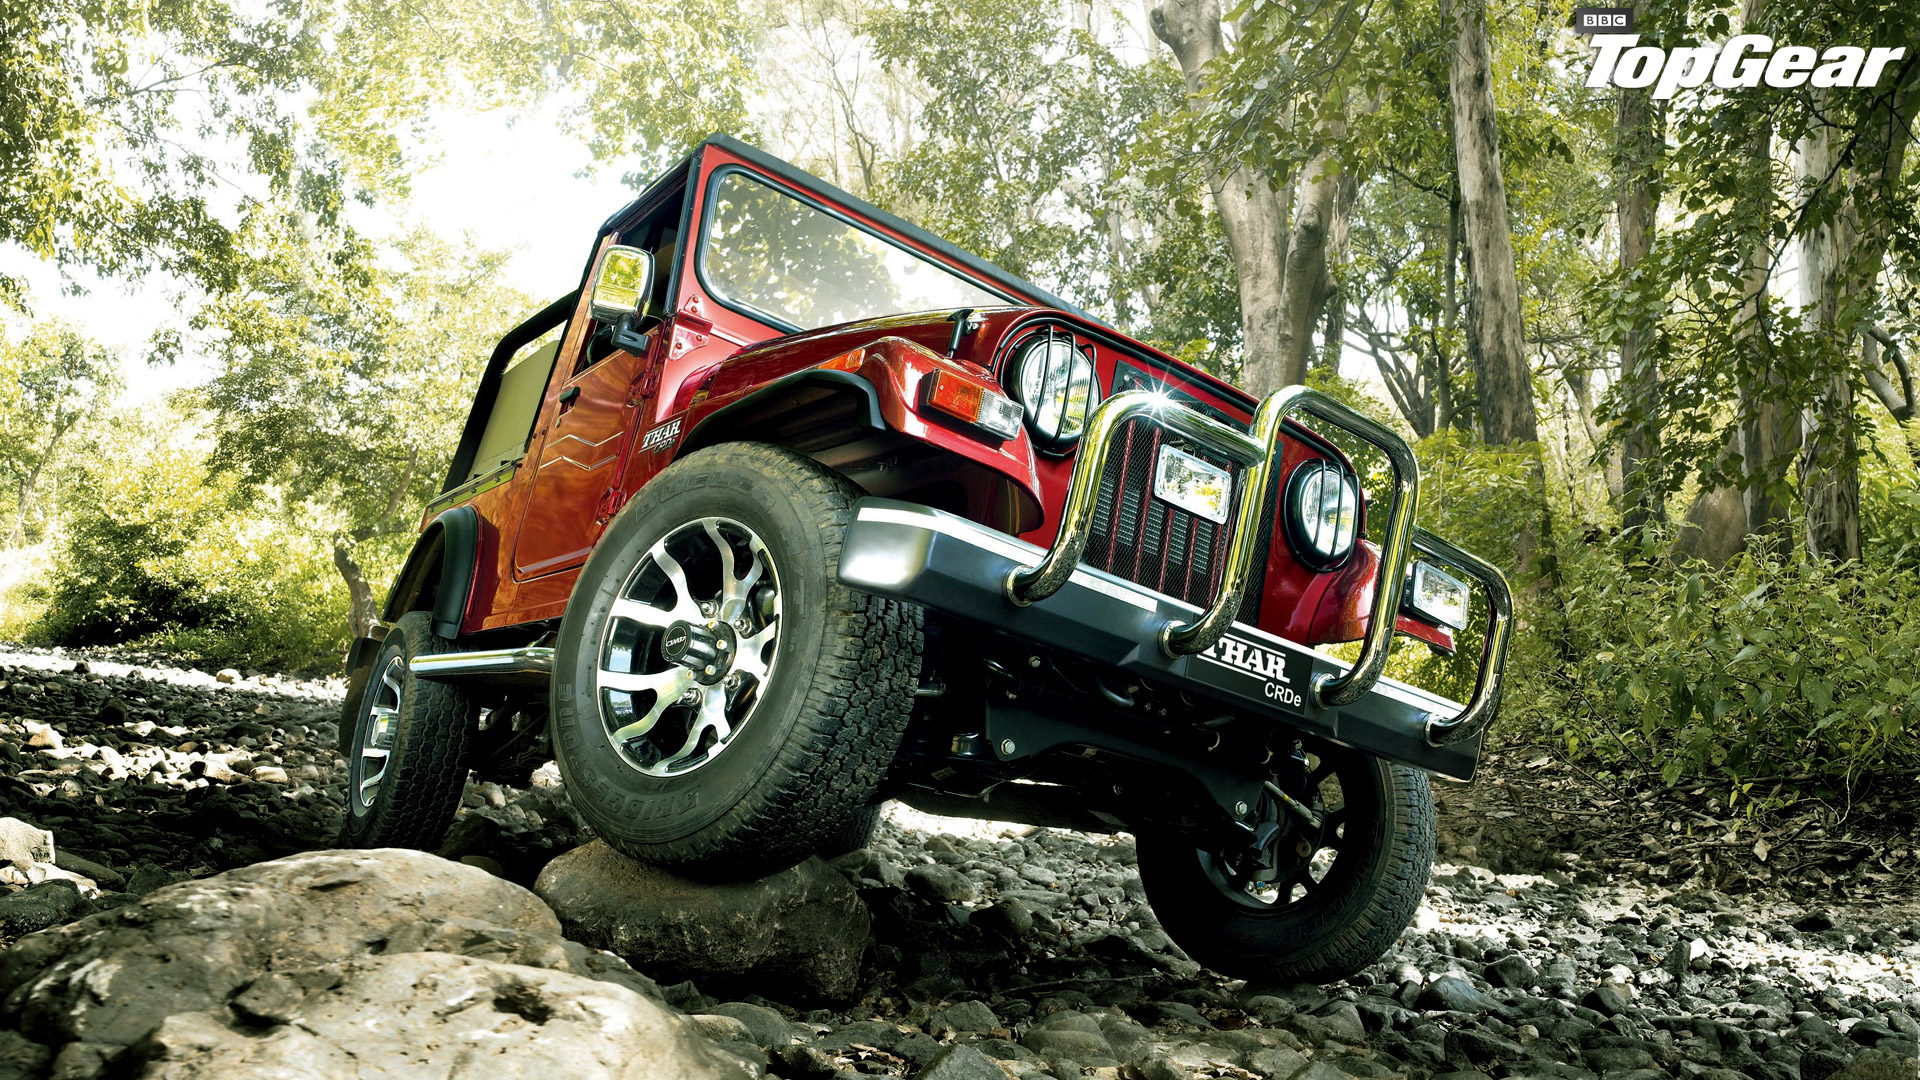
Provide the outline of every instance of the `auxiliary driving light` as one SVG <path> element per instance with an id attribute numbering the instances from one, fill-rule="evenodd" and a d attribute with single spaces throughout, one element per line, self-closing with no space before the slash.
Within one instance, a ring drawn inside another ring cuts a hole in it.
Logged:
<path id="1" fill-rule="evenodd" d="M 1429 563 L 1417 560 L 1409 568 L 1409 579 L 1403 591 L 1403 608 L 1432 623 L 1463 631 L 1468 622 L 1470 594 L 1469 586 Z"/>

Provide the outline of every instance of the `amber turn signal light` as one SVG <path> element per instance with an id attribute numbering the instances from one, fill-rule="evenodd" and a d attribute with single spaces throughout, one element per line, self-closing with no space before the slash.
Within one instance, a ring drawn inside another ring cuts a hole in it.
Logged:
<path id="1" fill-rule="evenodd" d="M 924 378 L 923 402 L 927 406 L 1004 440 L 1013 438 L 1019 432 L 1023 409 L 1009 399 L 987 388 L 949 372 L 937 371 Z"/>

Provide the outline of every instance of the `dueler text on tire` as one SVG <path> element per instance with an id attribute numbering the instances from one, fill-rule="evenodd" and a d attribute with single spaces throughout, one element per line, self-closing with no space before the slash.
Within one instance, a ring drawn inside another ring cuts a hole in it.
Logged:
<path id="1" fill-rule="evenodd" d="M 699 451 L 664 470 L 610 523 L 576 585 L 559 633 L 552 697 L 552 744 L 573 804 L 608 844 L 637 859 L 715 878 L 762 876 L 798 862 L 839 837 L 854 812 L 870 803 L 903 734 L 917 681 L 922 617 L 919 608 L 850 591 L 836 580 L 842 541 L 859 490 L 837 474 L 800 455 L 764 444 L 729 443 Z"/>
<path id="2" fill-rule="evenodd" d="M 453 645 L 431 633 L 429 613 L 417 611 L 404 615 L 394 624 L 375 660 L 356 714 L 356 727 L 348 747 L 347 811 L 342 842 L 353 847 L 405 847 L 429 850 L 439 847 L 456 811 L 468 773 L 469 744 L 477 721 L 477 708 L 467 696 L 452 686 L 416 678 L 408 666 L 413 657 L 452 650 Z"/>
<path id="3" fill-rule="evenodd" d="M 1306 791 L 1297 793 L 1312 808 L 1318 827 L 1297 829 L 1284 840 L 1288 853 L 1278 873 L 1256 880 L 1235 868 L 1233 855 L 1199 850 L 1191 837 L 1158 833 L 1138 836 L 1139 868 L 1148 899 L 1167 934 L 1196 960 L 1223 974 L 1241 978 L 1323 983 L 1346 977 L 1378 960 L 1410 923 L 1424 895 L 1434 854 L 1435 820 L 1429 780 L 1425 773 L 1352 751 L 1331 751 L 1328 760 L 1316 759 Z"/>

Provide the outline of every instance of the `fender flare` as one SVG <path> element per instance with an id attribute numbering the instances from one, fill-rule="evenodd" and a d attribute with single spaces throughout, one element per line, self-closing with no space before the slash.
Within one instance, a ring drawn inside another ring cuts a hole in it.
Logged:
<path id="1" fill-rule="evenodd" d="M 856 416 L 861 426 L 872 431 L 886 431 L 888 426 L 883 414 L 878 391 L 869 379 L 858 373 L 833 369 L 809 368 L 780 377 L 703 417 L 683 438 L 674 456 L 678 458 L 701 448 L 725 440 L 725 432 L 755 416 L 781 412 L 779 399 L 805 387 L 826 388 L 839 395 L 857 399 Z"/>
<path id="2" fill-rule="evenodd" d="M 381 615 L 384 622 L 391 623 L 418 606 L 418 599 L 432 590 L 431 625 L 434 635 L 451 640 L 459 636 L 478 566 L 481 524 L 477 512 L 470 506 L 455 506 L 437 516 L 422 531 L 393 585 Z M 430 573 L 437 564 L 437 576 Z"/>

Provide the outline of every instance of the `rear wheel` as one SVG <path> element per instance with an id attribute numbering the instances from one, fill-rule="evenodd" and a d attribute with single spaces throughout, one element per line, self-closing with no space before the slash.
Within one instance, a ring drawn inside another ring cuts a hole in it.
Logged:
<path id="1" fill-rule="evenodd" d="M 410 612 L 395 622 L 377 655 L 361 699 L 348 749 L 347 811 L 342 842 L 351 847 L 402 847 L 432 850 L 440 845 L 457 809 L 467 776 L 469 748 L 477 718 L 477 706 L 453 686 L 415 678 L 409 666 L 414 657 L 453 650 L 453 644 L 432 634 L 428 612 Z"/>
<path id="2" fill-rule="evenodd" d="M 761 877 L 844 840 L 847 825 L 871 802 L 904 730 L 918 676 L 922 618 L 919 608 L 851 591 L 836 579 L 841 543 L 859 489 L 806 457 L 762 444 L 730 443 L 697 452 L 665 470 L 614 520 L 581 574 L 560 630 L 552 704 L 554 750 L 575 808 L 611 846 L 635 858 L 708 877 Z"/>
<path id="3" fill-rule="evenodd" d="M 1311 826 L 1282 805 L 1273 808 L 1290 826 L 1265 860 L 1246 852 L 1209 851 L 1190 836 L 1145 833 L 1138 838 L 1140 874 L 1149 900 L 1165 931 L 1196 960 L 1223 974 L 1241 978 L 1329 982 L 1351 975 L 1378 960 L 1411 922 L 1424 895 L 1434 852 L 1434 808 L 1426 774 L 1361 753 L 1328 747 L 1324 755 L 1309 755 L 1291 794 L 1316 820 Z"/>

